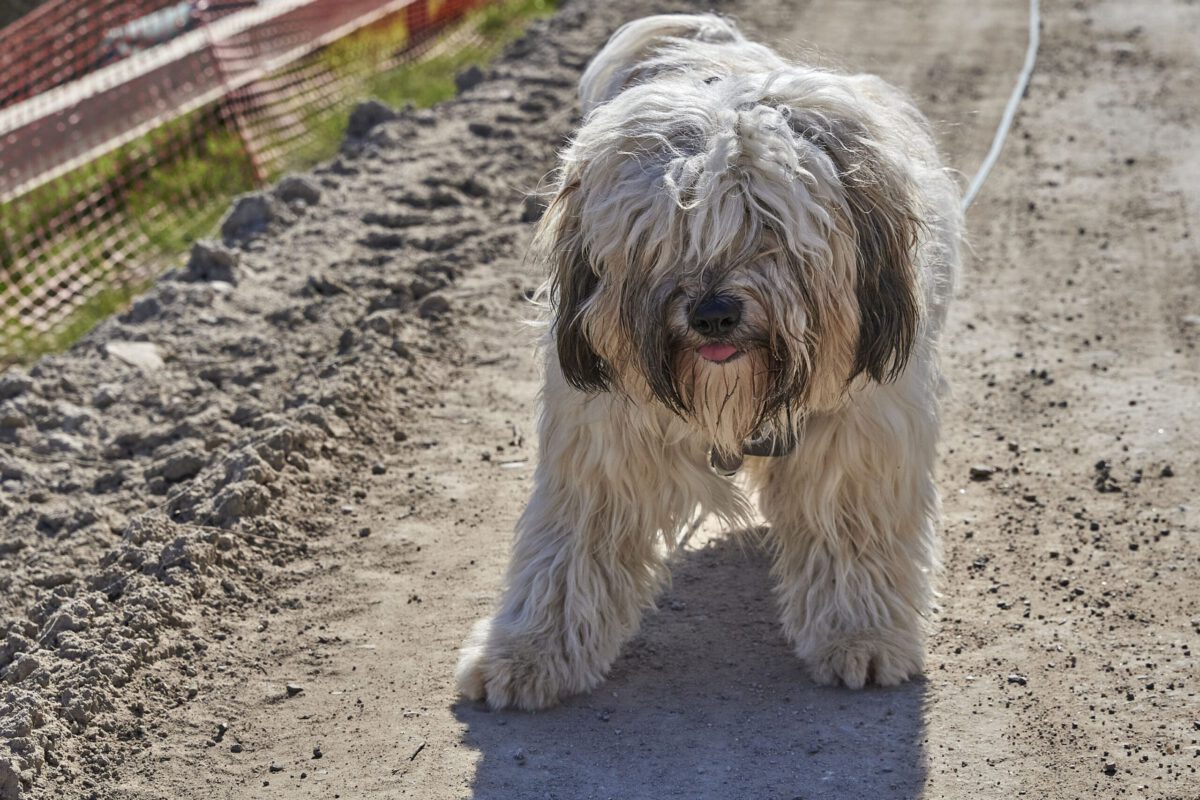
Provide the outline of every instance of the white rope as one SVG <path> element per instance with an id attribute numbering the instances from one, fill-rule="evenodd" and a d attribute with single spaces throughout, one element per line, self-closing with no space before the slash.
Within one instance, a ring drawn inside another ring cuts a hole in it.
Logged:
<path id="1" fill-rule="evenodd" d="M 1036 61 L 1040 37 L 1040 23 L 1039 0 L 1030 0 L 1030 12 L 1028 43 L 1024 64 L 1016 85 L 1009 99 L 1000 123 L 996 131 L 989 151 L 983 162 L 970 184 L 962 202 L 962 207 L 965 212 L 971 205 L 998 159 L 1010 129 L 1020 102 L 1028 86 Z"/>

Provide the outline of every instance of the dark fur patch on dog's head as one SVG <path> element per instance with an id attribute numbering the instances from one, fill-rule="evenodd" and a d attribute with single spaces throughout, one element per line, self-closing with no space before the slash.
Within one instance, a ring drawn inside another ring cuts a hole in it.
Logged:
<path id="1" fill-rule="evenodd" d="M 914 253 L 920 222 L 913 198 L 914 194 L 900 169 L 881 154 L 863 124 L 849 120 L 811 119 L 798 114 L 792 117 L 794 131 L 820 147 L 834 162 L 845 193 L 846 207 L 854 239 L 857 280 L 856 295 L 860 316 L 859 340 L 850 380 L 863 373 L 880 382 L 895 380 L 905 368 L 916 340 L 921 312 Z"/>
<path id="2" fill-rule="evenodd" d="M 577 194 L 580 185 L 575 181 L 563 187 L 549 205 L 539 224 L 537 236 L 549 251 L 550 265 L 550 298 L 554 313 L 553 330 L 559 365 L 569 385 L 586 392 L 606 391 L 611 387 L 613 377 L 610 367 L 591 345 L 584 329 L 584 310 L 599 286 L 599 277 L 588 260 L 579 226 Z"/>

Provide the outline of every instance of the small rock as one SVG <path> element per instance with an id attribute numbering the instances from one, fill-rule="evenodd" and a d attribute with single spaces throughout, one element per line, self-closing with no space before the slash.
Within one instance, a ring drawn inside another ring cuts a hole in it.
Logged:
<path id="1" fill-rule="evenodd" d="M 195 476 L 205 464 L 204 458 L 196 452 L 184 452 L 171 455 L 163 461 L 155 471 L 169 482 L 177 482 Z"/>
<path id="2" fill-rule="evenodd" d="M 1020 674 L 1015 673 L 1008 675 L 1007 680 L 1008 683 L 1024 686 L 1028 683 L 1027 677 Z"/>
<path id="3" fill-rule="evenodd" d="M 424 213 L 416 213 L 392 211 L 368 211 L 362 215 L 362 222 L 371 225 L 377 225 L 390 229 L 401 229 L 424 224 L 429 221 L 429 216 Z"/>
<path id="4" fill-rule="evenodd" d="M 92 396 L 91 401 L 92 405 L 98 409 L 103 410 L 111 406 L 117 399 L 122 391 L 120 386 L 113 384 L 102 384 L 96 390 Z"/>
<path id="5" fill-rule="evenodd" d="M 977 482 L 990 480 L 997 470 L 993 467 L 984 465 L 977 465 L 970 467 L 969 473 L 970 479 Z"/>
<path id="6" fill-rule="evenodd" d="M 75 573 L 65 570 L 59 570 L 35 576 L 31 580 L 32 583 L 41 588 L 51 589 L 60 586 L 68 584 L 76 580 L 78 577 Z"/>
<path id="7" fill-rule="evenodd" d="M 372 331 L 380 335 L 389 335 L 392 333 L 394 321 L 393 317 L 385 312 L 381 311 L 370 314 L 362 320 L 360 324 L 364 329 Z"/>
<path id="8" fill-rule="evenodd" d="M 33 381 L 20 369 L 15 367 L 0 376 L 0 401 L 14 398 L 24 393 L 33 386 Z"/>
<path id="9" fill-rule="evenodd" d="M 286 692 L 288 697 L 293 697 L 304 691 L 303 687 L 296 683 L 289 682 L 286 686 Z"/>
<path id="10" fill-rule="evenodd" d="M 385 122 L 395 119 L 397 115 L 396 111 L 378 100 L 368 100 L 357 105 L 350 116 L 347 127 L 347 136 L 355 138 L 362 138 L 373 128 Z"/>
<path id="11" fill-rule="evenodd" d="M 323 754 L 320 743 L 313 748 L 312 755 L 312 759 L 319 759 L 323 757 Z"/>
<path id="12" fill-rule="evenodd" d="M 438 287 L 434 286 L 432 283 L 421 277 L 417 277 L 410 282 L 409 287 L 413 298 L 419 300 L 434 292 Z"/>
<path id="13" fill-rule="evenodd" d="M 492 136 L 495 129 L 491 124 L 484 122 L 476 121 L 468 124 L 468 130 L 473 134 L 482 138 L 488 138 Z"/>
<path id="14" fill-rule="evenodd" d="M 1103 770 L 1104 774 L 1111 776 L 1116 774 L 1117 770 L 1117 767 L 1114 761 L 1106 760 L 1103 765 Z"/>
<path id="15" fill-rule="evenodd" d="M 335 280 L 331 279 L 324 275 L 313 275 L 307 279 L 304 293 L 308 295 L 314 294 L 320 296 L 326 297 L 344 294 L 347 290 L 345 286 Z"/>
<path id="16" fill-rule="evenodd" d="M 126 363 L 148 371 L 159 369 L 165 364 L 157 345 L 147 342 L 116 342 L 105 343 L 105 351 L 110 355 Z"/>
<path id="17" fill-rule="evenodd" d="M 180 279 L 189 282 L 221 282 L 236 286 L 238 280 L 238 253 L 220 243 L 202 240 L 194 243 L 186 267 Z"/>
<path id="18" fill-rule="evenodd" d="M 287 176 L 280 181 L 274 190 L 275 196 L 285 202 L 301 201 L 309 205 L 316 205 L 320 200 L 322 192 L 320 187 L 316 182 L 309 178 L 301 176 Z"/>
<path id="19" fill-rule="evenodd" d="M 455 85 L 458 93 L 463 93 L 479 85 L 484 80 L 484 72 L 476 65 L 471 65 L 465 70 L 458 73 L 455 77 Z"/>
<path id="20" fill-rule="evenodd" d="M 135 302 L 125 317 L 128 322 L 138 324 L 147 321 L 156 317 L 161 313 L 162 308 L 161 304 L 156 297 L 144 297 Z"/>
<path id="21" fill-rule="evenodd" d="M 1100 460 L 1095 465 L 1095 471 L 1094 486 L 1096 490 L 1101 493 L 1113 493 L 1120 492 L 1121 488 L 1117 482 L 1112 476 L 1112 467 L 1110 463 L 1105 460 Z"/>
<path id="22" fill-rule="evenodd" d="M 266 229 L 279 215 L 280 210 L 274 198 L 264 194 L 252 193 L 237 198 L 232 208 L 220 225 L 222 239 L 235 241 L 250 238 Z"/>
<path id="23" fill-rule="evenodd" d="M 387 470 L 387 466 L 381 462 L 376 462 L 378 463 L 373 464 L 371 470 L 373 475 L 381 475 L 386 474 Z"/>
<path id="24" fill-rule="evenodd" d="M 1170 465 L 1165 465 L 1160 472 L 1160 477 L 1165 478 L 1170 478 L 1175 476 L 1175 473 L 1173 469 Z"/>
<path id="25" fill-rule="evenodd" d="M 362 527 L 358 532 L 358 537 L 363 538 L 369 537 L 371 533 L 371 529 L 368 527 Z"/>
<path id="26" fill-rule="evenodd" d="M 269 771 L 272 773 L 277 773 L 283 771 L 284 767 L 277 762 L 272 762 L 269 767 Z"/>
<path id="27" fill-rule="evenodd" d="M 243 752 L 243 747 L 240 743 L 234 742 L 230 747 L 230 751 L 233 753 L 239 753 Z"/>
<path id="28" fill-rule="evenodd" d="M 369 231 L 361 240 L 364 245 L 372 249 L 381 250 L 397 250 L 403 248 L 407 242 L 407 237 L 403 234 L 392 231 Z"/>
<path id="29" fill-rule="evenodd" d="M 493 192 L 492 188 L 489 184 L 482 181 L 475 175 L 468 175 L 465 179 L 455 185 L 459 189 L 470 197 L 478 199 L 489 197 Z"/>
<path id="30" fill-rule="evenodd" d="M 405 284 L 399 284 L 391 287 L 388 293 L 373 297 L 368 303 L 368 311 L 373 312 L 385 309 L 403 309 L 415 299 L 409 286 Z"/>
<path id="31" fill-rule="evenodd" d="M 513 754 L 513 758 L 518 764 L 523 765 L 526 763 L 527 758 L 525 750 L 522 748 L 518 748 Z"/>
<path id="32" fill-rule="evenodd" d="M 79 437 L 60 432 L 54 432 L 44 437 L 42 441 L 35 443 L 33 449 L 35 453 L 43 454 L 56 453 L 70 453 L 79 454 L 87 451 L 86 443 Z"/>
<path id="33" fill-rule="evenodd" d="M 16 656 L 11 664 L 3 670 L 2 678 L 9 683 L 14 684 L 24 680 L 41 666 L 40 662 L 35 656 L 27 654 L 21 654 Z"/>
<path id="34" fill-rule="evenodd" d="M 451 305 L 448 299 L 443 295 L 439 293 L 434 293 L 424 298 L 421 303 L 418 310 L 421 317 L 425 319 L 430 319 L 439 317 L 449 312 Z"/>
<path id="35" fill-rule="evenodd" d="M 0 407 L 0 430 L 21 428 L 25 427 L 30 423 L 27 415 L 22 408 L 10 406 Z"/>

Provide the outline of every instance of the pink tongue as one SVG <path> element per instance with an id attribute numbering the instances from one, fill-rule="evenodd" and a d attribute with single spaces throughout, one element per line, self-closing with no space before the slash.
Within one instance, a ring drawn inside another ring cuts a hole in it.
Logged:
<path id="1" fill-rule="evenodd" d="M 731 345 L 725 344 L 710 344 L 702 346 L 698 349 L 699 354 L 707 360 L 714 362 L 722 362 L 732 357 L 738 353 L 737 348 Z"/>

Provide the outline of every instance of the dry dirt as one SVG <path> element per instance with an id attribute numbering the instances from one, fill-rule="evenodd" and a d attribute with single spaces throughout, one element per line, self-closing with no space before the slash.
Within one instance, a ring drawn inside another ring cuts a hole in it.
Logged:
<path id="1" fill-rule="evenodd" d="M 201 252 L 118 319 L 106 323 L 67 354 L 0 376 L 0 798 L 14 798 L 747 798 L 1200 798 L 1200 517 L 1194 504 L 1200 481 L 1200 250 L 1193 229 L 1200 203 L 1198 4 L 1184 1 L 1048 3 L 1038 68 L 1001 161 L 969 216 L 972 246 L 949 331 L 945 361 L 952 384 L 939 476 L 945 499 L 945 569 L 925 677 L 893 691 L 814 688 L 788 650 L 776 624 L 763 557 L 749 537 L 702 528 L 675 560 L 673 585 L 599 690 L 543 714 L 496 713 L 456 699 L 450 679 L 458 643 L 496 595 L 514 520 L 529 489 L 536 372 L 526 298 L 541 276 L 522 256 L 538 205 L 528 201 L 575 121 L 573 82 L 609 32 L 633 15 L 689 4 L 573 1 L 514 45 L 477 86 L 432 112 L 361 110 L 342 157 L 241 210 L 230 250 Z M 849 68 L 872 70 L 908 89 L 937 125 L 949 162 L 969 175 L 980 162 L 1022 59 L 1027 25 L 1024 2 L 744 2 L 718 6 L 786 53 L 817 51 Z"/>

